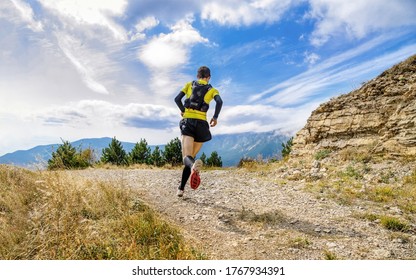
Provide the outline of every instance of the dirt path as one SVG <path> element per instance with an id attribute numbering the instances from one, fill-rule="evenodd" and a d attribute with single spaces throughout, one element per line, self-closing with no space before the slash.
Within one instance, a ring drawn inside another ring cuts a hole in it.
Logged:
<path id="1" fill-rule="evenodd" d="M 301 182 L 294 182 L 284 185 L 278 185 L 272 174 L 263 175 L 238 169 L 203 171 L 201 175 L 202 182 L 200 188 L 194 191 L 187 187 L 184 198 L 176 198 L 176 189 L 179 184 L 181 170 L 115 170 L 94 169 L 79 172 L 84 176 L 101 180 L 120 182 L 141 191 L 143 199 L 153 208 L 182 229 L 183 236 L 205 251 L 209 259 L 323 259 L 327 258 L 348 259 L 416 259 L 416 238 L 415 234 L 395 233 L 383 228 L 378 224 L 359 218 L 359 214 L 368 213 L 368 205 L 342 206 L 331 200 L 316 198 L 313 194 L 306 192 Z"/>

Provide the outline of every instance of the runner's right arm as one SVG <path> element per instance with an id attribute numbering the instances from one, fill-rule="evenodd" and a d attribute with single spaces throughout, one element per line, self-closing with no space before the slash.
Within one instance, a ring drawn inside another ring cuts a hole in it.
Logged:
<path id="1" fill-rule="evenodd" d="M 186 95 L 185 94 L 182 90 L 175 98 L 175 102 L 179 108 L 182 113 L 186 112 L 185 111 L 185 108 L 182 102 L 182 98 Z"/>

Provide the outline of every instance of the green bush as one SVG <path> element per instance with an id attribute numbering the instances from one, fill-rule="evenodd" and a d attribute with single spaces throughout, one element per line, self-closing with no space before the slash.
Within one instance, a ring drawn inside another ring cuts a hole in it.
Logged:
<path id="1" fill-rule="evenodd" d="M 286 143 L 282 143 L 282 157 L 284 158 L 290 155 L 291 151 L 292 151 L 293 141 L 293 137 L 291 137 Z"/>
<path id="2" fill-rule="evenodd" d="M 315 155 L 315 159 L 318 160 L 324 159 L 324 158 L 328 157 L 331 152 L 331 150 L 326 149 L 318 151 Z"/>

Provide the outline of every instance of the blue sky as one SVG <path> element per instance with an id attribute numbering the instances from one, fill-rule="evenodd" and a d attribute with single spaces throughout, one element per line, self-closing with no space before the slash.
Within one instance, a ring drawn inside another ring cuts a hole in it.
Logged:
<path id="1" fill-rule="evenodd" d="M 352 91 L 393 65 L 416 53 L 416 0 L 209 0 L 205 1 L 119 0 L 0 0 L 0 155 L 17 150 L 30 148 L 40 144 L 60 143 L 62 139 L 71 141 L 94 137 L 115 137 L 119 140 L 137 142 L 143 137 L 151 144 L 164 144 L 179 135 L 178 123 L 180 116 L 173 99 L 187 81 L 194 80 L 198 66 L 206 65 L 211 68 L 213 86 L 219 89 L 224 105 L 218 124 L 212 131 L 213 135 L 226 133 L 278 131 L 293 135 L 304 126 L 308 117 L 317 106 L 333 97 Z"/>

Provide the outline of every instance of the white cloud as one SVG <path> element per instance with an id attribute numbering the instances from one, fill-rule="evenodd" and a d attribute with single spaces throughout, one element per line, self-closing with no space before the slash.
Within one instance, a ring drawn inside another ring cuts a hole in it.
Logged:
<path id="1" fill-rule="evenodd" d="M 169 130 L 176 126 L 180 119 L 179 111 L 171 101 L 172 106 L 166 106 L 157 104 L 135 103 L 130 103 L 123 105 L 101 100 L 80 100 L 82 101 L 72 102 L 59 106 L 52 106 L 32 114 L 28 117 L 41 121 L 43 125 L 48 126 L 86 130 L 90 129 L 93 131 L 97 129 L 113 131 L 119 129 L 128 130 L 140 129 L 163 130 Z"/>
<path id="2" fill-rule="evenodd" d="M 12 0 L 8 1 L 2 1 L 0 4 L 0 19 L 3 18 L 15 23 L 24 25 L 28 28 L 34 32 L 42 32 L 44 29 L 42 22 L 36 19 L 33 11 L 30 5 L 20 0 Z"/>
<path id="3" fill-rule="evenodd" d="M 348 54 L 343 54 L 323 62 L 311 68 L 307 71 L 288 80 L 278 85 L 267 91 L 267 93 L 273 93 L 270 97 L 264 98 L 268 94 L 262 93 L 263 102 L 276 104 L 280 106 L 291 106 L 304 103 L 308 100 L 312 98 L 320 99 L 324 98 L 328 87 L 337 87 L 337 92 L 332 92 L 332 96 L 336 95 L 341 93 L 342 83 L 350 83 L 358 79 L 362 82 L 364 77 L 373 78 L 382 71 L 403 60 L 413 54 L 415 49 L 416 45 L 410 45 L 388 54 L 382 55 L 375 59 L 368 60 L 364 60 L 359 63 L 355 62 L 353 63 L 349 62 L 350 56 L 354 51 Z M 348 92 L 355 89 L 356 85 L 348 84 Z M 256 96 L 252 101 L 256 100 L 260 96 Z M 324 97 L 319 97 L 320 94 Z"/>
<path id="4" fill-rule="evenodd" d="M 135 26 L 136 31 L 138 32 L 142 32 L 148 29 L 150 29 L 158 25 L 159 24 L 159 20 L 152 16 L 142 19 L 141 18 Z"/>
<path id="5" fill-rule="evenodd" d="M 122 41 L 127 41 L 127 33 L 122 26 L 116 23 L 113 19 L 113 17 L 121 17 L 126 9 L 128 3 L 127 0 L 121 0 L 117 1 L 109 0 L 92 1 L 72 0 L 39 0 L 40 3 L 46 8 L 58 13 L 60 18 L 65 17 L 80 25 L 85 25 L 83 24 L 100 26 L 110 31 L 115 39 Z"/>
<path id="6" fill-rule="evenodd" d="M 109 94 L 108 90 L 100 80 L 104 76 L 110 72 L 114 72 L 111 68 L 112 62 L 109 60 L 104 52 L 95 52 L 91 50 L 76 38 L 63 33 L 56 32 L 59 46 L 62 51 L 79 73 L 87 87 L 95 92 L 103 94 Z"/>
<path id="7" fill-rule="evenodd" d="M 165 69 L 171 69 L 187 63 L 190 49 L 194 45 L 198 43 L 207 43 L 208 39 L 202 37 L 197 30 L 192 27 L 192 19 L 187 19 L 177 22 L 175 25 L 171 26 L 171 33 L 167 34 L 162 34 L 152 39 L 139 50 L 139 59 L 150 68 L 158 71 L 162 71 Z"/>
<path id="8" fill-rule="evenodd" d="M 316 63 L 320 58 L 320 56 L 318 54 L 309 52 L 305 52 L 304 55 L 304 61 L 307 63 L 312 65 Z"/>
<path id="9" fill-rule="evenodd" d="M 131 40 L 144 39 L 146 38 L 145 31 L 151 29 L 155 27 L 160 23 L 158 19 L 157 20 L 154 16 L 150 16 L 139 20 L 134 27 L 134 31 L 130 32 L 131 34 Z"/>
<path id="10" fill-rule="evenodd" d="M 286 0 L 224 0 L 220 1 L 211 1 L 207 3 L 204 3 L 201 14 L 201 18 L 204 20 L 214 21 L 222 25 L 238 26 L 243 25 L 247 26 L 260 23 L 272 23 L 279 20 L 285 11 L 289 9 L 292 3 L 298 1 Z"/>
<path id="11" fill-rule="evenodd" d="M 352 38 L 362 38 L 372 32 L 406 26 L 416 25 L 416 1 L 412 0 L 398 0 L 394 1 L 388 0 L 370 0 L 362 1 L 358 0 L 354 1 L 334 0 L 310 0 L 311 10 L 306 17 L 316 20 L 316 27 L 311 37 L 311 43 L 316 46 L 320 46 L 326 43 L 331 37 L 335 37 L 340 35 L 344 36 L 346 35 Z"/>
<path id="12" fill-rule="evenodd" d="M 27 23 L 28 27 L 33 31 L 38 32 L 43 31 L 43 27 L 42 23 L 34 18 L 34 14 L 32 9 L 30 5 L 20 0 L 11 0 L 11 1 L 15 7 L 19 12 L 21 16 L 23 21 Z"/>
<path id="13" fill-rule="evenodd" d="M 328 78 L 350 67 L 348 62 L 367 53 L 391 40 L 393 40 L 400 34 L 391 34 L 389 35 L 379 36 L 360 45 L 354 48 L 326 59 L 317 64 L 314 65 L 304 72 L 278 84 L 258 94 L 252 96 L 248 102 L 252 102 L 269 97 L 268 101 L 272 100 L 279 104 L 284 101 L 286 105 L 293 103 L 299 102 L 313 94 L 316 94 L 317 89 L 321 89 L 330 84 L 335 84 L 335 80 Z M 352 76 L 345 76 L 343 81 L 347 81 Z M 381 65 L 384 69 L 390 65 Z M 398 60 L 403 57 L 401 55 L 396 57 Z"/>
<path id="14" fill-rule="evenodd" d="M 83 100 L 60 106 L 52 107 L 34 114 L 34 117 L 42 120 L 45 125 L 67 126 L 71 126 L 75 128 L 85 128 L 97 126 L 102 127 L 113 127 L 120 126 L 135 127 L 131 124 L 136 124 L 139 129 L 141 124 L 128 122 L 130 120 L 143 120 L 143 127 L 147 127 L 146 122 L 158 120 L 163 121 L 167 124 L 171 123 L 173 119 L 179 115 L 177 110 L 170 107 L 160 105 L 131 103 L 124 105 L 120 105 L 100 100 Z"/>
<path id="15" fill-rule="evenodd" d="M 195 44 L 202 43 L 209 43 L 208 39 L 202 37 L 197 30 L 193 28 L 191 24 L 193 19 L 189 17 L 178 22 L 174 25 L 170 27 L 172 33 L 162 34 L 151 39 L 138 50 L 138 59 L 144 63 L 150 70 L 153 76 L 151 82 L 151 86 L 154 92 L 165 96 L 172 93 L 172 87 L 178 86 L 178 70 L 184 65 L 188 64 L 191 49 Z M 175 74 L 175 78 L 171 77 Z"/>

